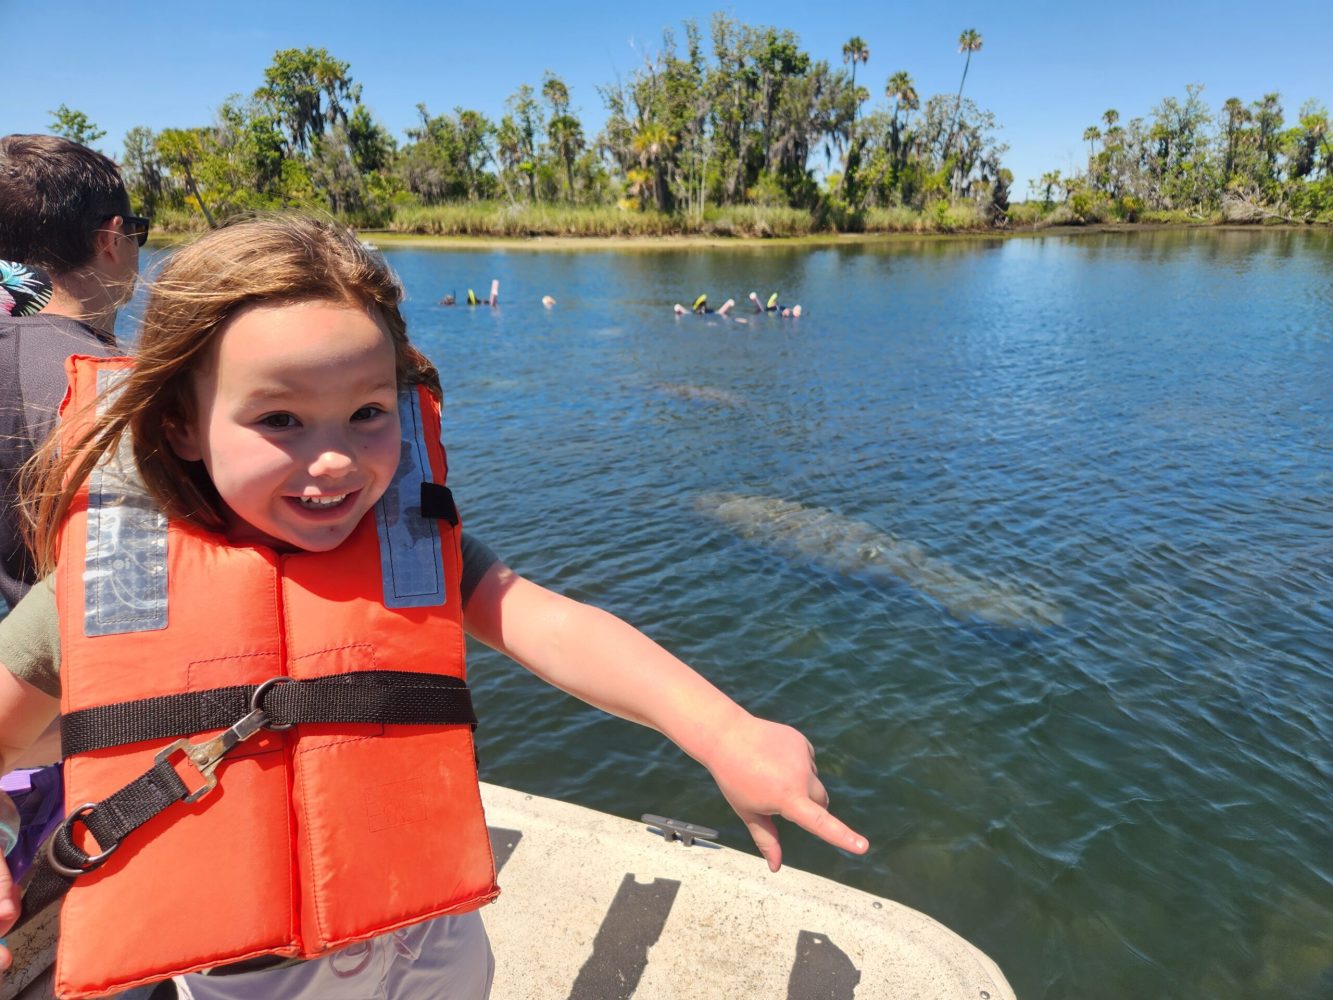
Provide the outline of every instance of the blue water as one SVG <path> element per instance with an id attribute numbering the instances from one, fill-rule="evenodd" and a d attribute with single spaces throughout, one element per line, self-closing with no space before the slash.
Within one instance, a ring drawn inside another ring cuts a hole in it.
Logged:
<path id="1" fill-rule="evenodd" d="M 906 903 L 939 919 L 994 957 L 1022 998 L 1333 998 L 1333 233 L 1206 231 L 890 243 L 842 247 L 605 251 L 386 251 L 407 287 L 409 330 L 443 370 L 451 480 L 467 526 L 525 575 L 632 620 L 754 711 L 798 726 L 813 740 L 834 811 L 873 841 L 865 858 L 846 857 L 792 828 L 784 830 L 788 862 Z M 483 778 L 630 816 L 650 811 L 719 827 L 731 846 L 753 848 L 705 773 L 657 735 L 583 707 L 488 651 L 473 651 Z M 919 587 L 819 567 L 797 554 L 748 541 L 695 510 L 696 497 L 717 490 L 780 498 L 833 511 L 923 551 L 978 587 L 1016 587 L 1060 609 L 1058 626 L 1001 628 L 957 615 Z M 802 319 L 675 317 L 669 308 L 706 290 L 713 304 L 754 291 L 803 305 Z M 486 291 L 500 278 L 500 309 L 437 306 L 444 292 Z"/>

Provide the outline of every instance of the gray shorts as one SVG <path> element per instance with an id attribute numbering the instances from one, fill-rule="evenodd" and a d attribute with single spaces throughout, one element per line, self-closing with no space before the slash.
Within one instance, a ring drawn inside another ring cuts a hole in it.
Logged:
<path id="1" fill-rule="evenodd" d="M 226 976 L 190 974 L 175 978 L 180 1000 L 403 1000 L 487 1000 L 494 975 L 494 960 L 480 913 L 471 913 L 442 917 L 396 931 L 296 965 Z"/>

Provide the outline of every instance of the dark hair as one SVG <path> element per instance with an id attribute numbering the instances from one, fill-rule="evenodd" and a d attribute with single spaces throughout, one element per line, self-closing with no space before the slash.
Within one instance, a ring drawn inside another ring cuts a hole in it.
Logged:
<path id="1" fill-rule="evenodd" d="M 116 164 L 104 155 L 72 141 L 50 135 L 11 135 L 0 138 L 0 258 L 24 262 L 60 275 L 89 262 L 94 252 L 93 234 L 101 221 L 131 212 L 129 198 Z"/>

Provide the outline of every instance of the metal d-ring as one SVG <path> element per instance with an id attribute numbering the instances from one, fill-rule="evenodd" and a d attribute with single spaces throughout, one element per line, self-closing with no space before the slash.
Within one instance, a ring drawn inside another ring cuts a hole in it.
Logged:
<path id="1" fill-rule="evenodd" d="M 261 683 L 255 690 L 250 699 L 250 706 L 251 712 L 264 712 L 265 716 L 269 715 L 262 705 L 263 696 L 273 687 L 280 683 L 291 682 L 295 679 L 288 676 L 275 676 Z M 263 727 L 278 732 L 289 730 L 296 724 L 292 722 L 280 724 L 266 720 Z"/>
<path id="2" fill-rule="evenodd" d="M 54 871 L 67 878 L 75 878 L 94 870 L 107 860 L 120 846 L 119 841 L 98 854 L 88 856 L 82 868 L 73 868 L 64 864 L 56 857 L 55 850 L 57 839 L 63 834 L 73 843 L 71 827 L 74 822 L 81 819 L 94 809 L 98 803 L 88 802 L 78 807 L 65 818 L 57 829 L 48 839 L 45 846 L 45 852 L 48 863 Z"/>

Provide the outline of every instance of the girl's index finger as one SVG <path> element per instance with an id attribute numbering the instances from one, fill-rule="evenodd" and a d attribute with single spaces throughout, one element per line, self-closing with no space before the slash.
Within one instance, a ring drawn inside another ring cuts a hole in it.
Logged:
<path id="1" fill-rule="evenodd" d="M 869 846 L 867 839 L 854 831 L 825 808 L 808 797 L 794 799 L 781 813 L 784 818 L 835 847 L 857 854 L 865 854 Z"/>

